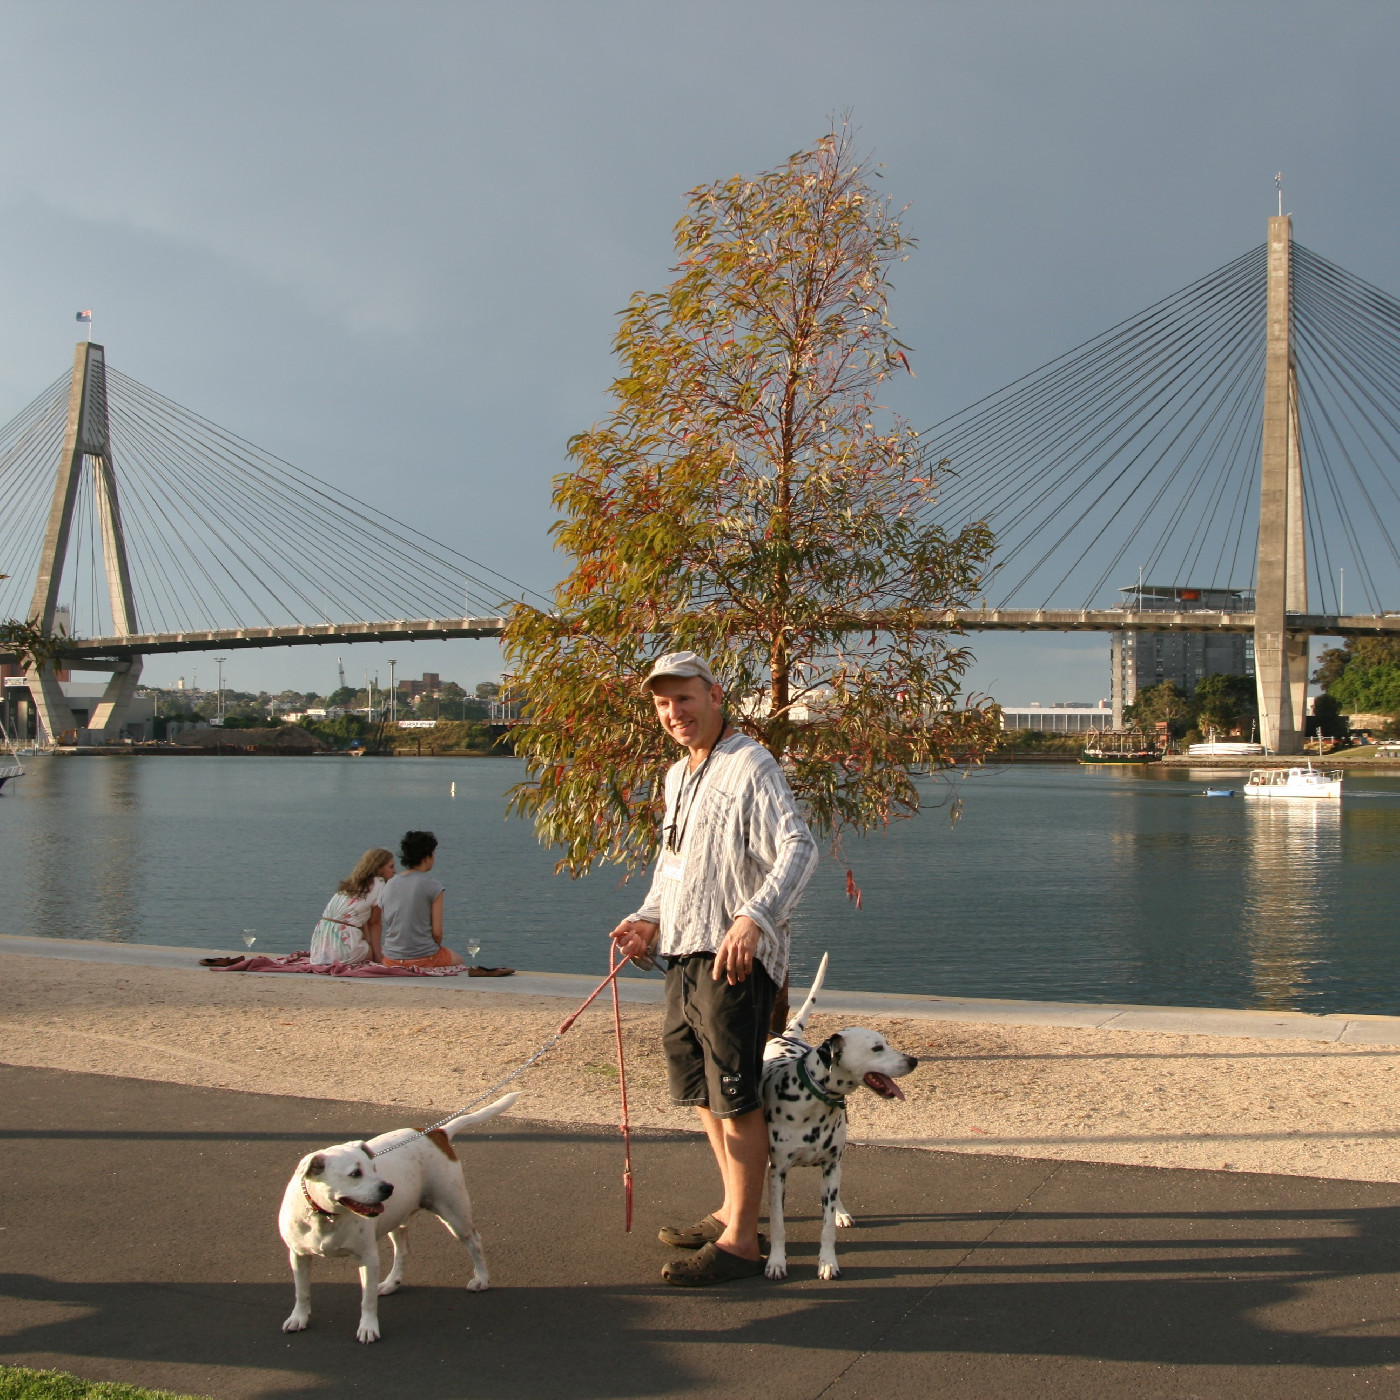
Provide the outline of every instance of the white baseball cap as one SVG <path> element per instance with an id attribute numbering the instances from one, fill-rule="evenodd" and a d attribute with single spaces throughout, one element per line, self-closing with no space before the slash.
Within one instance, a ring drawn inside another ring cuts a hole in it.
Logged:
<path id="1" fill-rule="evenodd" d="M 716 684 L 716 679 L 707 663 L 697 654 L 692 651 L 681 651 L 662 655 L 656 660 L 642 684 L 642 690 L 649 692 L 654 682 L 667 677 L 682 678 L 700 678 L 708 685 Z"/>

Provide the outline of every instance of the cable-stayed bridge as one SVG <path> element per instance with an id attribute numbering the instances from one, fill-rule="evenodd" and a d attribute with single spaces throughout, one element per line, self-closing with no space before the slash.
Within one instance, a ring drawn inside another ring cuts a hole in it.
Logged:
<path id="1" fill-rule="evenodd" d="M 1268 242 L 926 431 L 923 450 L 943 470 L 930 513 L 950 528 L 985 519 L 996 533 L 997 551 L 978 606 L 929 615 L 929 625 L 981 630 L 1244 632 L 1253 638 L 1264 742 L 1278 752 L 1296 751 L 1302 722 L 1309 636 L 1400 634 L 1400 501 L 1400 301 L 1293 242 L 1290 218 L 1269 219 Z M 162 652 L 498 634 L 514 600 L 552 601 L 219 427 L 108 366 L 101 345 L 79 344 L 73 367 L 0 431 L 0 566 L 15 577 L 0 586 L 0 616 L 30 616 L 50 630 L 62 607 L 72 622 L 63 662 L 113 673 L 90 729 L 118 730 L 145 656 Z M 53 735 L 73 726 L 52 671 L 28 677 L 46 728 Z M 1135 575 L 1181 603 L 1175 610 L 1142 607 L 1143 591 L 1122 588 Z M 1234 596 L 1230 611 L 1204 611 L 1192 598 Z"/>
<path id="2" fill-rule="evenodd" d="M 1267 243 L 929 430 L 926 450 L 954 474 L 932 510 L 949 526 L 984 519 L 997 532 L 997 555 L 985 584 L 994 619 L 1014 608 L 1028 623 L 1065 630 L 1148 628 L 1152 621 L 1129 608 L 1104 610 L 1105 594 L 1129 572 L 1184 600 L 1233 592 L 1244 606 L 1222 614 L 1192 608 L 1169 618 L 1168 627 L 1190 632 L 1245 631 L 1252 633 L 1262 739 L 1275 752 L 1296 752 L 1303 726 L 1310 635 L 1400 634 L 1400 564 L 1400 301 L 1293 242 L 1291 216 L 1269 219 Z M 1364 607 L 1345 611 L 1346 584 Z M 1077 601 L 1080 618 L 1064 618 L 1068 600 Z M 1144 592 L 1120 587 L 1141 606 Z"/>
<path id="3" fill-rule="evenodd" d="M 0 616 L 24 616 L 50 632 L 67 618 L 62 664 L 111 671 L 112 679 L 87 728 L 118 733 L 140 678 L 142 656 L 165 652 L 361 641 L 500 635 L 508 603 L 531 596 L 532 590 L 243 440 L 108 366 L 103 345 L 78 343 L 73 367 L 0 431 L 0 556 L 13 578 L 0 586 Z M 27 676 L 46 732 L 56 736 L 75 727 L 52 666 Z"/>

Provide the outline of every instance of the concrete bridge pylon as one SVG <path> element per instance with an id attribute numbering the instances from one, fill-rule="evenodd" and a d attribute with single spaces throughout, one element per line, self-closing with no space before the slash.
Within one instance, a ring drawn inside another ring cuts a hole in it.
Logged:
<path id="1" fill-rule="evenodd" d="M 1269 750 L 1282 754 L 1300 752 L 1304 735 L 1308 670 L 1308 637 L 1288 632 L 1289 615 L 1308 614 L 1303 481 L 1297 377 L 1292 340 L 1291 282 L 1292 216 L 1282 215 L 1268 219 L 1266 353 L 1261 458 L 1261 474 L 1255 620 L 1255 666 L 1261 741 Z"/>
<path id="2" fill-rule="evenodd" d="M 47 633 L 53 629 L 79 488 L 85 466 L 93 472 L 93 496 L 97 510 L 112 626 L 117 636 L 130 636 L 139 631 L 110 437 L 104 346 L 84 341 L 76 346 L 66 426 L 29 616 Z M 111 669 L 112 678 L 88 720 L 87 737 L 94 739 L 118 736 L 141 676 L 142 658 L 135 654 L 94 664 L 97 669 Z M 74 716 L 60 687 L 53 664 L 30 669 L 27 677 L 41 721 L 52 740 L 75 728 Z"/>

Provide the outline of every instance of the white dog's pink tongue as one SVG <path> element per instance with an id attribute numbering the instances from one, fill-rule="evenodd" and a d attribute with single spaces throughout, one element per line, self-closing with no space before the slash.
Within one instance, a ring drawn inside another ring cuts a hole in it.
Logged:
<path id="1" fill-rule="evenodd" d="M 890 1077 L 878 1072 L 870 1072 L 864 1076 L 864 1083 L 882 1097 L 904 1100 L 905 1096 L 894 1080 Z"/>

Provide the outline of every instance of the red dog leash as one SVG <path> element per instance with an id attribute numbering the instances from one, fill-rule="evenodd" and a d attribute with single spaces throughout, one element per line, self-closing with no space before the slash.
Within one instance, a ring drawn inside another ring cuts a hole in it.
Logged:
<path id="1" fill-rule="evenodd" d="M 624 958 L 619 963 L 617 944 L 610 945 L 610 971 L 608 976 L 578 1008 L 562 1022 L 552 1040 L 556 1041 L 570 1029 L 578 1017 L 602 991 L 605 986 L 611 986 L 614 1021 L 616 1052 L 619 1080 L 621 1120 L 619 1125 L 624 1144 L 624 1161 L 623 1180 L 625 1196 L 625 1230 L 630 1233 L 633 1219 L 633 1174 L 631 1156 L 630 1121 L 620 1004 L 617 976 L 630 959 Z"/>
<path id="2" fill-rule="evenodd" d="M 619 990 L 615 975 L 623 964 L 618 964 L 611 975 L 616 1048 L 619 1079 L 621 1120 L 619 1125 L 624 1144 L 624 1161 L 623 1180 L 625 1195 L 625 1231 L 630 1233 L 633 1219 L 633 1176 L 631 1155 L 630 1125 Z M 616 954 L 615 943 L 610 953 L 610 966 Z"/>
<path id="3" fill-rule="evenodd" d="M 611 985 L 621 1106 L 620 1130 L 624 1143 L 625 1229 L 631 1232 L 633 1212 L 633 1175 L 631 1157 L 630 1123 L 619 993 L 615 979 L 631 959 L 617 960 L 617 945 L 612 943 L 610 950 L 610 972 L 592 992 L 559 1026 L 552 1036 L 528 1059 L 504 1078 L 466 1105 L 450 1113 L 427 1127 L 379 1151 L 375 1156 L 381 1156 L 444 1126 L 455 1118 L 470 1111 L 495 1094 L 548 1053 L 572 1027 L 578 1018 L 607 987 Z"/>

